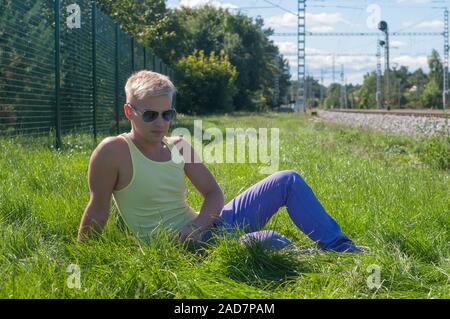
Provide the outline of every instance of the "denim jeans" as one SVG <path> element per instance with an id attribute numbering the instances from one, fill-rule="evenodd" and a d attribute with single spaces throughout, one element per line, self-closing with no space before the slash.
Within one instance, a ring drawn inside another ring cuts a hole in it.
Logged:
<path id="1" fill-rule="evenodd" d="M 291 241 L 283 235 L 271 230 L 261 230 L 268 221 L 281 207 L 285 206 L 290 217 L 296 226 L 311 239 L 318 244 L 321 249 L 340 252 L 356 252 L 360 251 L 354 244 L 341 230 L 337 223 L 325 210 L 309 186 L 298 173 L 293 170 L 283 170 L 275 173 L 261 180 L 234 198 L 223 207 L 218 220 L 211 228 L 203 234 L 202 241 L 212 241 L 212 231 L 221 234 L 223 230 L 235 238 L 237 228 L 242 229 L 245 234 L 240 239 L 242 243 L 250 244 L 256 241 L 264 246 L 262 247 L 280 249 L 286 247 L 296 248 Z"/>

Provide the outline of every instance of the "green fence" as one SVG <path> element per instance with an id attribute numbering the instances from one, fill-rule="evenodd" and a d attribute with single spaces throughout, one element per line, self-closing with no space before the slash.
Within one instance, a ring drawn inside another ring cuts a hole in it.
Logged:
<path id="1" fill-rule="evenodd" d="M 153 70 L 168 76 L 174 81 L 174 72 L 148 48 L 143 46 L 123 31 L 114 20 L 96 8 L 95 1 L 85 0 L 0 0 L 0 136 L 26 135 L 46 135 L 51 131 L 55 131 L 55 144 L 58 148 L 63 144 L 62 136 L 67 133 L 82 132 L 91 132 L 96 143 L 98 134 L 120 134 L 120 122 L 125 119 L 122 106 L 125 101 L 124 87 L 126 80 L 132 72 L 143 69 Z"/>

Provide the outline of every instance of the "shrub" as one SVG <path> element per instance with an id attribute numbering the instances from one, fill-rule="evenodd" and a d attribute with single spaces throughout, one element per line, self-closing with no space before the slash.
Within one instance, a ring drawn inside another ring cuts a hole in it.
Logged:
<path id="1" fill-rule="evenodd" d="M 212 50 L 209 57 L 205 57 L 203 49 L 199 51 L 195 50 L 193 54 L 179 60 L 175 67 L 177 82 L 177 87 L 179 94 L 177 98 L 177 110 L 182 113 L 191 114 L 201 114 L 230 112 L 234 110 L 232 100 L 237 91 L 235 82 L 237 77 L 237 70 L 229 61 L 223 50 L 220 51 L 219 56 Z"/>
<path id="2" fill-rule="evenodd" d="M 433 137 L 427 140 L 426 140 L 419 151 L 419 157 L 421 161 L 428 164 L 433 167 L 446 170 L 450 168 L 450 137 Z"/>

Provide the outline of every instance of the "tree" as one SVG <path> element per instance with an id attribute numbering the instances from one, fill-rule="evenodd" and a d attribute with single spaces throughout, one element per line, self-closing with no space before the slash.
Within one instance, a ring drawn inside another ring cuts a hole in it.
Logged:
<path id="1" fill-rule="evenodd" d="M 252 19 L 240 13 L 232 14 L 226 10 L 206 5 L 199 8 L 181 8 L 169 11 L 169 21 L 165 31 L 174 33 L 174 37 L 155 46 L 155 51 L 158 55 L 166 58 L 168 64 L 176 64 L 178 60 L 190 54 L 195 50 L 203 50 L 207 56 L 211 51 L 218 52 L 223 49 L 227 55 L 232 65 L 236 66 L 238 73 L 236 84 L 238 91 L 233 102 L 238 110 L 253 110 L 258 111 L 280 104 L 275 99 L 274 79 L 279 76 L 280 98 L 286 93 L 289 82 L 289 69 L 286 62 L 280 54 L 278 49 L 269 38 L 274 30 L 264 28 L 264 24 L 261 18 Z"/>
<path id="2" fill-rule="evenodd" d="M 291 75 L 290 72 L 290 68 L 289 63 L 287 59 L 284 59 L 283 55 L 279 55 L 281 56 L 280 61 L 280 67 L 281 73 L 279 76 L 279 99 L 277 104 L 285 104 L 289 103 L 289 98 L 288 98 L 290 82 Z"/>
<path id="3" fill-rule="evenodd" d="M 328 108 L 335 108 L 340 106 L 341 85 L 337 83 L 333 83 L 328 87 L 325 102 L 325 106 Z"/>
<path id="4" fill-rule="evenodd" d="M 97 4 L 98 8 L 117 21 L 123 30 L 136 39 L 142 44 L 149 45 L 162 42 L 173 36 L 170 32 L 165 32 L 168 22 L 165 0 L 141 0 L 137 1 L 133 0 L 97 0 Z"/>
<path id="5" fill-rule="evenodd" d="M 421 68 L 419 68 L 408 76 L 406 80 L 405 90 L 406 89 L 405 95 L 406 101 L 406 107 L 409 108 L 417 109 L 422 107 L 421 95 L 428 81 L 428 78 Z"/>
<path id="6" fill-rule="evenodd" d="M 430 81 L 434 79 L 436 83 L 442 83 L 443 81 L 443 67 L 439 53 L 434 49 L 433 49 L 431 54 L 432 55 L 428 57 L 428 65 L 430 70 L 429 75 L 429 79 Z"/>
<path id="7" fill-rule="evenodd" d="M 429 76 L 428 82 L 421 97 L 422 103 L 424 104 L 423 107 L 432 108 L 442 108 L 442 89 L 441 89 L 443 81 L 443 68 L 439 54 L 434 48 L 431 55 L 428 59 L 428 63 L 430 71 Z"/>
<path id="8" fill-rule="evenodd" d="M 439 84 L 438 84 L 436 79 L 432 77 L 426 85 L 421 96 L 421 100 L 423 107 L 430 108 L 442 108 L 442 100 L 441 91 L 439 88 Z"/>
<path id="9" fill-rule="evenodd" d="M 229 61 L 229 60 L 222 49 L 217 57 L 215 51 L 211 51 L 208 58 L 202 50 L 198 51 L 196 50 L 193 54 L 179 60 L 176 66 L 177 77 L 178 81 L 178 89 L 180 96 L 177 102 L 177 109 L 181 112 L 189 114 L 202 114 L 222 112 L 229 112 L 234 110 L 232 101 L 237 90 L 235 84 L 237 73 L 236 69 Z"/>
<path id="10" fill-rule="evenodd" d="M 370 72 L 372 73 L 367 73 L 364 77 L 363 83 L 361 87 L 355 92 L 357 98 L 356 105 L 357 108 L 363 109 L 376 108 L 376 89 L 377 89 L 376 85 L 377 77 L 375 72 Z"/>
<path id="11" fill-rule="evenodd" d="M 278 47 L 269 38 L 274 30 L 264 28 L 264 21 L 261 17 L 252 18 L 240 13 L 232 14 L 226 9 L 218 8 L 208 5 L 198 8 L 190 8 L 184 7 L 166 10 L 164 0 L 143 0 L 139 1 L 127 0 L 98 0 L 99 7 L 108 14 L 117 20 L 125 31 L 136 38 L 142 44 L 148 47 L 168 65 L 174 67 L 182 59 L 190 55 L 195 51 L 203 50 L 207 57 L 212 52 L 224 51 L 232 65 L 236 66 L 238 77 L 236 81 L 238 92 L 235 96 L 233 102 L 239 110 L 252 110 L 259 111 L 276 106 L 287 92 L 290 77 L 287 62 L 280 54 Z M 279 100 L 275 100 L 275 78 L 279 78 L 279 87 L 280 91 Z"/>

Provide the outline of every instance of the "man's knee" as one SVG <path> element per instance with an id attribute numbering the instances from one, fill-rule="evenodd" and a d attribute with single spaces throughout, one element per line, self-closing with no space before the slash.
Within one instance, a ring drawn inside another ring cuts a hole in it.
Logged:
<path id="1" fill-rule="evenodd" d="M 279 171 L 280 175 L 279 177 L 282 184 L 286 185 L 288 193 L 292 188 L 294 188 L 298 189 L 301 193 L 307 192 L 311 192 L 312 190 L 310 187 L 299 173 L 294 170 L 289 170 Z"/>
<path id="2" fill-rule="evenodd" d="M 281 181 L 286 183 L 299 181 L 303 181 L 303 179 L 299 173 L 294 170 L 290 169 L 291 170 L 285 170 L 274 173 L 277 175 L 277 179 Z"/>

